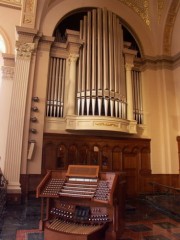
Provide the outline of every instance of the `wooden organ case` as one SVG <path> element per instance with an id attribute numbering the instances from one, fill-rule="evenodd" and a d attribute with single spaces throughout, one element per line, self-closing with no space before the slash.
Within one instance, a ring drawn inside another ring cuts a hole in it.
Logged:
<path id="1" fill-rule="evenodd" d="M 44 236 L 45 240 L 57 240 L 61 239 L 68 240 L 116 240 L 121 236 L 124 228 L 125 196 L 125 173 L 107 172 L 99 173 L 99 166 L 91 165 L 69 165 L 67 172 L 54 170 L 49 171 L 37 187 L 36 194 L 37 198 L 41 197 L 41 212 L 40 229 L 44 231 Z"/>

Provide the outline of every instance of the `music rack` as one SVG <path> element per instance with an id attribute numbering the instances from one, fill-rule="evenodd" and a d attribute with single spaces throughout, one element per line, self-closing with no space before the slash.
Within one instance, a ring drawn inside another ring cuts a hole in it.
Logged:
<path id="1" fill-rule="evenodd" d="M 108 172 L 100 173 L 99 170 L 99 166 L 83 165 L 69 165 L 67 172 L 54 170 L 48 172 L 41 182 L 37 187 L 36 196 L 41 198 L 41 212 L 40 229 L 44 231 L 45 240 L 57 240 L 61 238 L 67 240 L 74 240 L 75 237 L 82 240 L 110 240 L 108 239 L 116 240 L 120 237 L 123 231 L 124 227 L 125 194 L 125 173 Z M 44 218 L 44 212 L 46 212 L 46 216 Z"/>

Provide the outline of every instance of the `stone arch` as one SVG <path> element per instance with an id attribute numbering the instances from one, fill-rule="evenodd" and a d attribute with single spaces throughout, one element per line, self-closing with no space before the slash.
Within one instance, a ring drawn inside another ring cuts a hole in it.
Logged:
<path id="1" fill-rule="evenodd" d="M 42 35 L 52 36 L 55 28 L 60 20 L 64 18 L 64 16 L 73 11 L 80 8 L 97 7 L 105 7 L 109 10 L 113 12 L 120 17 L 123 21 L 125 23 L 131 28 L 131 32 L 135 33 L 135 37 L 138 41 L 141 47 L 141 51 L 146 55 L 155 55 L 154 50 L 155 51 L 154 47 L 152 43 L 152 35 L 150 30 L 147 25 L 143 22 L 135 12 L 127 6 L 119 1 L 118 1 L 114 4 L 111 3 L 111 1 L 104 0 L 96 1 L 95 2 L 90 0 L 84 1 L 82 7 L 82 1 L 78 0 L 77 1 L 71 0 L 67 0 L 69 1 L 58 2 L 60 1 L 54 1 L 52 6 L 51 4 L 47 9 L 45 15 L 45 10 L 43 13 L 44 15 L 40 24 L 40 31 L 44 34 Z"/>

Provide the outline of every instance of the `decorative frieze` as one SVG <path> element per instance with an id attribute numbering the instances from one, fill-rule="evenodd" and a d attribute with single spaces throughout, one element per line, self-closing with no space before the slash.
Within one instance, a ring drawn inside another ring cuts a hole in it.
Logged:
<path id="1" fill-rule="evenodd" d="M 22 5 L 22 0 L 0 0 L 0 3 L 4 5 L 12 7 L 16 7 L 20 8 Z"/>
<path id="2" fill-rule="evenodd" d="M 157 3 L 158 17 L 158 23 L 160 23 L 162 12 L 164 9 L 166 1 L 164 0 L 158 0 Z"/>
<path id="3" fill-rule="evenodd" d="M 25 0 L 23 1 L 22 14 L 21 25 L 23 26 L 27 26 L 33 28 L 34 28 L 35 24 L 36 14 L 37 1 L 35 0 Z"/>

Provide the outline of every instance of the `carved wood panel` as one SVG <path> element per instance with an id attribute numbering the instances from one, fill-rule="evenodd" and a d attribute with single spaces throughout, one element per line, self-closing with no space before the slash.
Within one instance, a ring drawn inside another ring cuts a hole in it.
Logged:
<path id="1" fill-rule="evenodd" d="M 69 164 L 100 165 L 100 171 L 125 171 L 127 176 L 127 195 L 136 195 L 141 191 L 140 174 L 145 175 L 151 173 L 150 160 L 150 139 L 129 138 L 107 137 L 82 135 L 64 134 L 46 134 L 44 135 L 43 150 L 42 169 L 42 173 L 45 174 L 47 170 L 60 169 L 65 170 Z"/>

